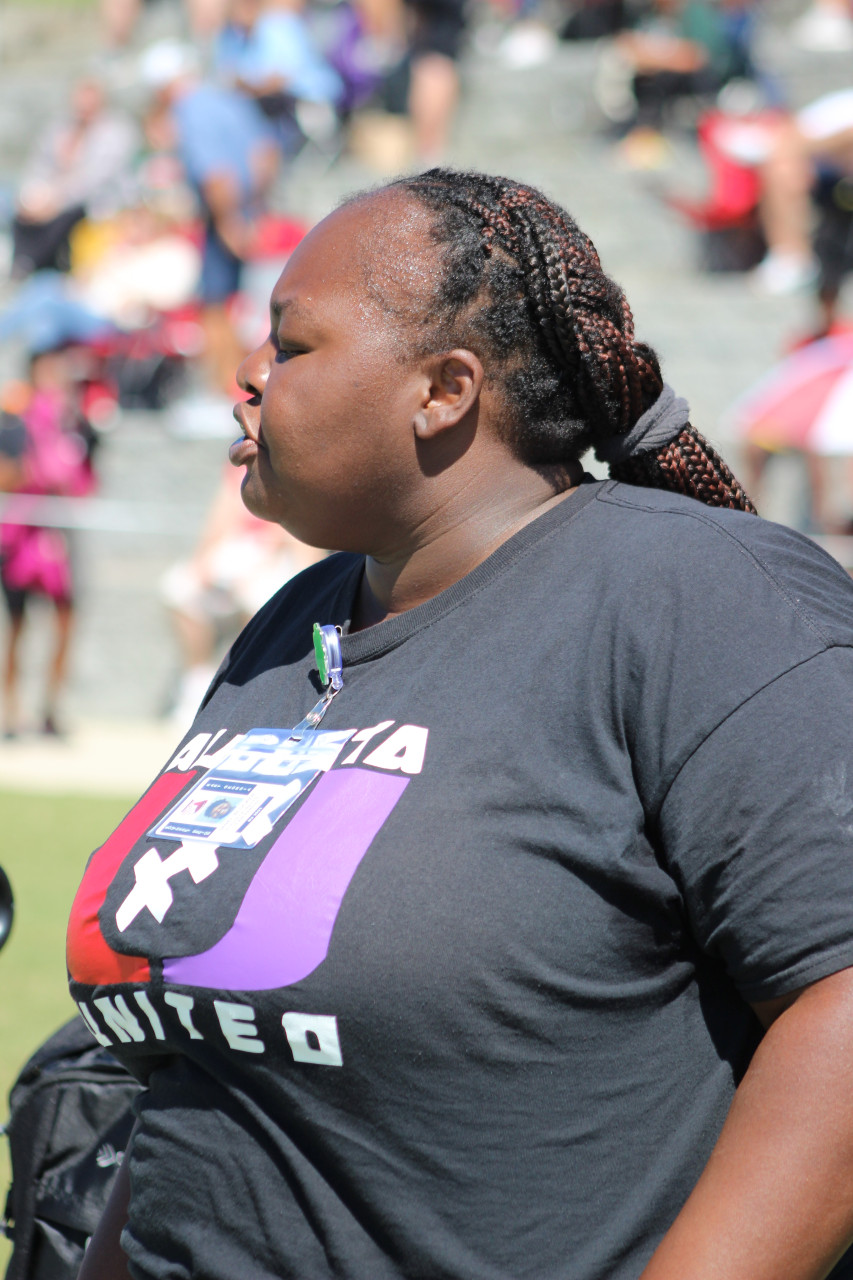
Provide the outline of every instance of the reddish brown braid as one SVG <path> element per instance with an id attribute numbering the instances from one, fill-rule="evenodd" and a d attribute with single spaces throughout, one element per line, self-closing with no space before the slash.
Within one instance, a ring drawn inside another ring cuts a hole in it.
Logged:
<path id="1" fill-rule="evenodd" d="M 639 454 L 623 462 L 611 465 L 609 469 L 613 478 L 641 486 L 661 488 L 693 497 L 708 505 L 743 510 L 756 515 L 756 508 L 724 460 L 695 428 L 688 423 L 678 437 L 656 453 Z"/>
<path id="2" fill-rule="evenodd" d="M 434 333 L 452 331 L 458 345 L 483 345 L 506 366 L 507 406 L 512 422 L 509 434 L 518 453 L 530 462 L 566 461 L 618 434 L 625 434 L 661 393 L 663 383 L 657 358 L 651 347 L 635 340 L 633 315 L 621 288 L 603 271 L 596 248 L 568 214 L 536 189 L 505 178 L 435 168 L 394 184 L 435 213 L 435 236 L 445 255 L 442 284 L 426 323 Z M 688 423 L 677 438 L 660 451 L 637 455 L 610 468 L 613 479 L 683 493 L 709 505 L 755 511 L 753 505 L 727 465 L 703 436 Z"/>

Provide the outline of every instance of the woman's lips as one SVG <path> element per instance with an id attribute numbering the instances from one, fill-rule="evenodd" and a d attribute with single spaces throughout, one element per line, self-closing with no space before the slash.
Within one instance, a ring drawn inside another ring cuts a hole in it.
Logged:
<path id="1" fill-rule="evenodd" d="M 246 417 L 244 403 L 240 403 L 234 407 L 233 415 L 243 431 L 243 435 L 233 442 L 229 449 L 229 459 L 232 465 L 238 466 L 243 465 L 258 454 L 259 444 L 256 431 Z"/>
<path id="2" fill-rule="evenodd" d="M 258 445 L 256 441 L 246 436 L 240 436 L 229 446 L 229 459 L 232 465 L 240 466 L 245 464 L 258 455 Z"/>

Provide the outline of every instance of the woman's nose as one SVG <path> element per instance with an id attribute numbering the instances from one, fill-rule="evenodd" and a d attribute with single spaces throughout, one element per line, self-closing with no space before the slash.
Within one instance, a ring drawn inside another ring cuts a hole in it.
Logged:
<path id="1" fill-rule="evenodd" d="M 236 379 L 239 387 L 253 397 L 262 395 L 268 377 L 269 363 L 264 354 L 265 348 L 261 346 L 251 353 L 241 362 L 236 374 Z"/>

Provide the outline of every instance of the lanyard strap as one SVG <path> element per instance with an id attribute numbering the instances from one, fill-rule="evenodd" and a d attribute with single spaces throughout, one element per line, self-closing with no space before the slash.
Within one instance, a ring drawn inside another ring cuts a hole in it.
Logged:
<path id="1" fill-rule="evenodd" d="M 308 732 L 314 730 L 323 718 L 333 698 L 339 690 L 330 684 L 322 696 L 315 705 L 306 715 L 291 731 L 290 740 L 300 740 Z"/>

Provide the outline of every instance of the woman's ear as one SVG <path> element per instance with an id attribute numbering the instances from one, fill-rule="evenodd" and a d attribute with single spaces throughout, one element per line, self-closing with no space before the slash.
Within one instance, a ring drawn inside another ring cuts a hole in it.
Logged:
<path id="1" fill-rule="evenodd" d="M 438 437 L 445 431 L 457 425 L 477 405 L 484 378 L 484 370 L 479 358 L 468 349 L 455 349 L 432 358 L 428 367 L 429 385 L 427 397 L 413 419 L 413 427 L 416 438 L 426 441 Z"/>

